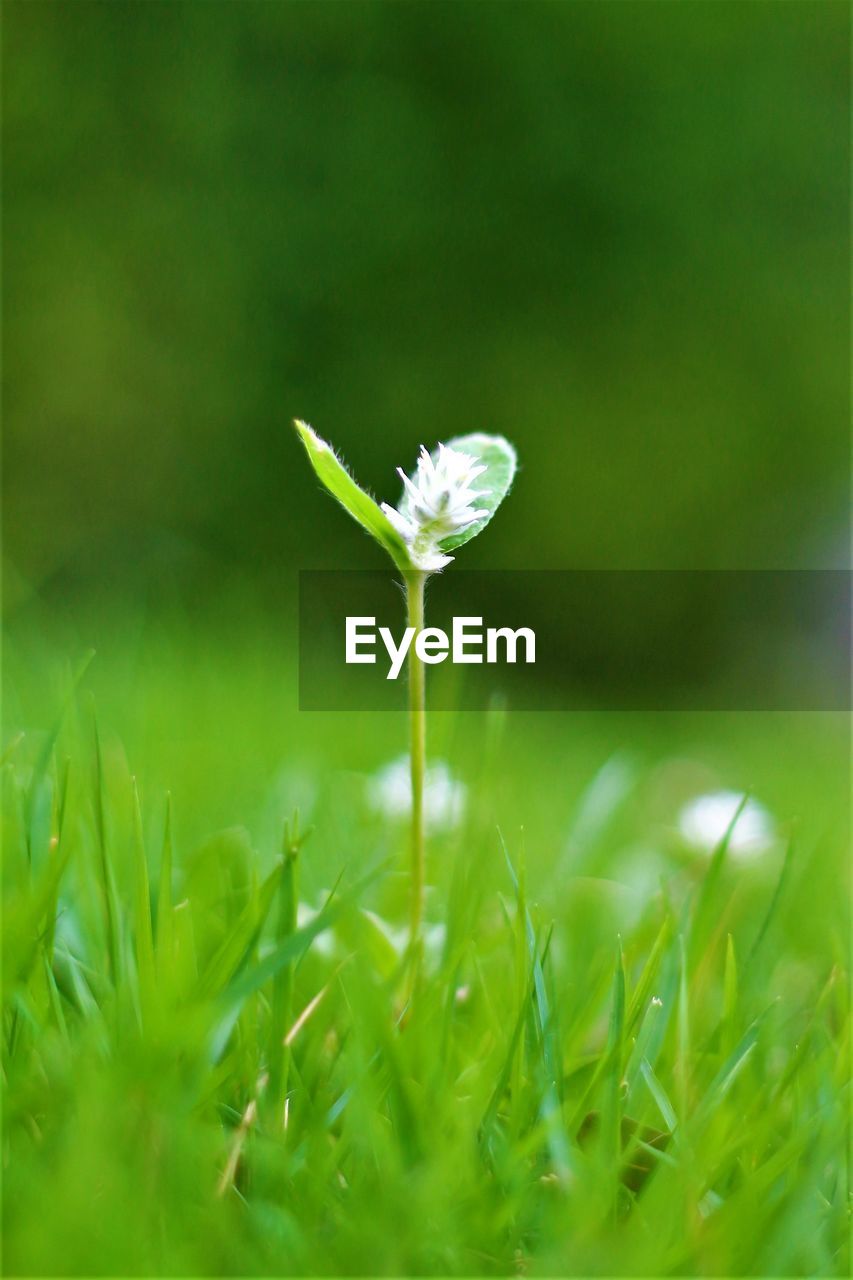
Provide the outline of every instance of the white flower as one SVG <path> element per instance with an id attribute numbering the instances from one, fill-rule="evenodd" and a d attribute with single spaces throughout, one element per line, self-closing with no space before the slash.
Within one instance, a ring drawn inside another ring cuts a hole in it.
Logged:
<path id="1" fill-rule="evenodd" d="M 713 850 L 724 837 L 743 799 L 743 795 L 735 791 L 724 790 L 696 797 L 686 804 L 679 813 L 678 824 L 682 836 L 693 847 L 706 852 Z M 770 847 L 774 838 L 774 825 L 770 813 L 759 802 L 749 799 L 738 817 L 729 839 L 728 850 L 734 857 L 747 859 L 760 855 Z"/>
<path id="2" fill-rule="evenodd" d="M 402 957 L 410 946 L 410 931 L 408 926 L 395 926 L 373 911 L 362 908 L 361 913 L 383 936 L 397 955 Z M 426 923 L 421 931 L 425 955 L 433 967 L 439 962 L 446 938 L 446 926 L 442 923 Z"/>
<path id="3" fill-rule="evenodd" d="M 414 481 L 398 468 L 404 487 L 404 494 L 399 509 L 383 502 L 382 509 L 407 544 L 413 564 L 423 571 L 436 571 L 447 565 L 454 558 L 443 553 L 439 545 L 443 540 L 464 530 L 473 523 L 489 514 L 488 510 L 475 508 L 476 500 L 487 495 L 489 490 L 476 490 L 471 487 L 478 477 L 487 470 L 486 465 L 479 465 L 476 457 L 439 444 L 436 462 L 422 445 Z"/>
<path id="4" fill-rule="evenodd" d="M 424 817 L 426 831 L 433 832 L 452 829 L 461 822 L 467 797 L 464 783 L 454 779 L 447 765 L 441 760 L 427 766 L 424 782 Z M 405 820 L 411 815 L 412 797 L 409 757 L 404 755 L 382 767 L 368 782 L 368 800 L 372 809 L 392 820 Z"/>

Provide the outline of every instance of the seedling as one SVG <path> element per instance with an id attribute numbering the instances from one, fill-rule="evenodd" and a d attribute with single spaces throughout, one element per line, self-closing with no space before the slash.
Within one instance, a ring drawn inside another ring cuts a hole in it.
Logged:
<path id="1" fill-rule="evenodd" d="M 429 453 L 423 446 L 412 476 L 397 468 L 404 488 L 398 507 L 378 503 L 355 482 L 332 448 L 303 421 L 295 424 L 318 478 L 354 519 L 384 548 L 401 574 L 406 592 L 408 626 L 415 637 L 424 630 L 424 589 L 427 578 L 453 562 L 453 552 L 484 530 L 511 486 L 516 468 L 516 450 L 502 437 L 476 433 L 452 439 Z M 416 955 L 421 936 L 425 872 L 424 825 L 424 780 L 426 760 L 425 669 L 416 645 L 408 649 L 410 750 L 412 803 L 411 830 L 410 945 Z"/>

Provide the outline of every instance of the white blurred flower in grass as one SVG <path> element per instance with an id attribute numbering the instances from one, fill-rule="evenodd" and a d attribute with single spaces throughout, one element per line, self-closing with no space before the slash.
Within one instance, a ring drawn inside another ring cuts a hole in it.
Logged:
<path id="1" fill-rule="evenodd" d="M 711 853 L 724 838 L 743 801 L 743 794 L 728 789 L 696 796 L 683 806 L 678 816 L 678 829 L 685 842 L 696 850 L 705 853 Z M 728 850 L 733 857 L 748 860 L 758 857 L 773 845 L 775 837 L 775 824 L 769 811 L 756 800 L 748 799 L 738 817 L 729 839 Z"/>
<path id="2" fill-rule="evenodd" d="M 382 935 L 399 958 L 403 958 L 410 944 L 410 933 L 407 927 L 393 925 L 377 913 L 363 908 L 361 913 Z M 425 955 L 433 969 L 438 965 L 446 941 L 446 927 L 444 923 L 432 923 L 426 922 L 423 927 L 422 935 Z"/>
<path id="3" fill-rule="evenodd" d="M 427 766 L 424 783 L 424 799 L 425 829 L 431 834 L 453 830 L 461 823 L 465 811 L 467 792 L 465 785 L 454 777 L 444 761 L 435 761 Z M 404 755 L 386 764 L 368 780 L 367 789 L 368 803 L 373 811 L 392 821 L 401 821 L 410 818 L 412 805 L 412 791 L 409 758 Z"/>
<path id="4" fill-rule="evenodd" d="M 323 961 L 344 960 L 348 954 L 361 953 L 366 948 L 381 971 L 390 972 L 405 956 L 410 944 L 410 933 L 407 927 L 393 924 L 375 911 L 360 906 L 357 910 L 355 926 L 351 923 L 341 934 L 338 921 L 316 935 L 310 943 L 309 951 Z M 440 963 L 446 941 L 446 925 L 439 923 L 424 923 L 421 934 L 425 959 L 431 971 L 435 971 Z M 302 929 L 311 925 L 322 909 L 300 900 L 297 913 L 297 927 Z M 381 950 L 377 951 L 375 942 L 370 941 L 370 932 L 381 941 Z M 322 896 L 325 903 L 330 898 L 326 891 Z M 361 930 L 356 936 L 352 931 L 353 927 Z M 265 953 L 270 955 L 274 947 L 269 947 Z"/>

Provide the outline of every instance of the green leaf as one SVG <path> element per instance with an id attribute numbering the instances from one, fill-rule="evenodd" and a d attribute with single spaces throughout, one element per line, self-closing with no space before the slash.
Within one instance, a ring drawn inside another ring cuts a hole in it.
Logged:
<path id="1" fill-rule="evenodd" d="M 95 654 L 95 650 L 91 649 L 85 652 L 71 678 L 69 686 L 58 717 L 45 740 L 36 763 L 30 785 L 27 807 L 27 837 L 29 856 L 32 861 L 33 835 L 37 805 L 41 784 L 46 777 L 51 758 L 66 715 L 73 702 L 77 690 Z"/>
<path id="2" fill-rule="evenodd" d="M 161 980 L 169 971 L 174 962 L 174 939 L 172 893 L 172 850 L 171 827 L 171 795 L 167 792 L 166 801 L 163 844 L 161 858 L 157 907 L 156 956 L 157 971 Z"/>
<path id="3" fill-rule="evenodd" d="M 738 980 L 736 956 L 733 936 L 728 933 L 723 988 L 724 996 L 720 1035 L 720 1052 L 725 1059 L 729 1056 L 734 1046 L 735 1021 L 738 1007 Z"/>
<path id="4" fill-rule="evenodd" d="M 404 571 L 412 570 L 412 565 L 406 545 L 378 504 L 355 481 L 337 457 L 330 445 L 320 438 L 307 423 L 296 420 L 295 425 L 316 474 L 327 490 L 345 509 L 388 553 L 399 568 Z"/>
<path id="5" fill-rule="evenodd" d="M 612 990 L 612 996 L 607 1043 L 604 1058 L 604 1091 L 601 1122 L 604 1148 L 614 1162 L 614 1169 L 618 1167 L 621 1144 L 621 1127 L 622 1113 L 621 1098 L 622 1062 L 624 1047 L 626 981 L 621 939 L 617 939 L 617 951 Z"/>
<path id="6" fill-rule="evenodd" d="M 487 469 L 477 480 L 477 488 L 489 491 L 482 497 L 477 499 L 477 507 L 485 510 L 489 513 L 462 531 L 443 540 L 440 545 L 442 551 L 449 552 L 463 545 L 482 531 L 489 522 L 511 487 L 517 467 L 517 455 L 515 449 L 504 437 L 487 435 L 483 433 L 473 433 L 468 435 L 454 438 L 447 442 L 447 447 L 477 457 L 479 465 L 485 465 Z"/>
<path id="7" fill-rule="evenodd" d="M 671 918 L 666 915 L 629 1003 L 626 1018 L 626 1034 L 630 1034 L 646 1009 L 652 986 L 658 973 L 661 959 L 670 941 L 671 927 Z"/>
<path id="8" fill-rule="evenodd" d="M 279 1117 L 283 1116 L 283 1110 L 287 1096 L 290 1052 L 285 1040 L 292 1021 L 294 965 L 292 961 L 280 968 L 273 978 L 267 1056 L 269 1075 L 267 1098 Z M 298 916 L 298 859 L 301 845 L 297 813 L 292 826 L 285 822 L 282 856 L 282 868 L 278 891 L 278 916 L 275 927 L 274 939 L 277 945 L 296 932 Z"/>
<path id="9" fill-rule="evenodd" d="M 749 953 L 745 968 L 750 969 L 777 912 L 790 876 L 793 857 L 793 842 L 789 840 L 786 849 L 783 863 L 770 904 Z"/>
<path id="10" fill-rule="evenodd" d="M 736 826 L 748 804 L 750 798 L 747 791 L 742 797 L 721 839 L 714 850 L 704 879 L 699 889 L 694 911 L 689 943 L 690 959 L 695 960 L 700 954 L 711 933 L 716 917 L 714 909 L 716 891 L 720 883 L 729 845 Z"/>
<path id="11" fill-rule="evenodd" d="M 757 1044 L 763 1023 L 775 1005 L 775 1000 L 753 1022 L 712 1080 L 704 1097 L 695 1111 L 695 1120 L 700 1123 L 710 1118 L 745 1066 Z"/>
<path id="12" fill-rule="evenodd" d="M 280 864 L 274 868 L 257 891 L 253 892 L 237 920 L 211 959 L 199 982 L 199 993 L 202 998 L 214 996 L 224 990 L 233 977 L 241 971 L 257 941 L 273 901 L 282 872 Z"/>
<path id="13" fill-rule="evenodd" d="M 660 1112 L 668 1131 L 672 1133 L 676 1130 L 678 1122 L 675 1111 L 670 1100 L 648 1061 L 643 1059 L 640 1066 L 641 1073 Z"/>
<path id="14" fill-rule="evenodd" d="M 135 885 L 134 906 L 136 955 L 140 1000 L 144 1019 L 149 1016 L 155 998 L 156 986 L 154 948 L 148 873 L 144 844 L 141 810 L 137 785 L 135 777 L 132 781 L 133 811 L 133 849 L 135 868 Z"/>
<path id="15" fill-rule="evenodd" d="M 225 1003 L 242 1001 L 276 975 L 282 967 L 291 961 L 300 959 L 314 938 L 336 923 L 338 917 L 354 903 L 364 891 L 386 868 L 381 864 L 362 878 L 345 894 L 333 901 L 331 897 L 311 921 L 284 937 L 267 956 L 252 969 L 240 973 L 222 993 Z"/>
<path id="16" fill-rule="evenodd" d="M 71 851 L 70 841 L 66 841 L 55 849 L 38 881 L 27 894 L 27 899 L 16 907 L 15 912 L 5 911 L 4 918 L 2 964 L 4 999 L 9 999 L 16 983 L 25 981 L 36 959 L 39 946 L 46 938 L 49 930 L 52 945 L 52 931 L 59 885 L 69 862 Z M 40 929 L 47 916 L 47 932 Z"/>
<path id="17" fill-rule="evenodd" d="M 109 964 L 109 972 L 112 982 L 117 986 L 122 975 L 121 930 L 120 909 L 114 869 L 108 838 L 107 823 L 107 785 L 104 772 L 104 760 L 97 720 L 93 713 L 95 778 L 94 776 L 94 793 L 95 823 L 99 855 L 104 918 L 106 951 Z"/>
<path id="18" fill-rule="evenodd" d="M 525 883 L 525 864 L 522 856 L 519 874 L 515 869 L 502 834 L 498 829 L 498 834 L 515 892 L 517 905 L 517 935 L 520 971 L 525 978 L 522 989 L 526 988 L 528 965 L 532 978 L 532 988 L 528 1000 L 533 1014 L 531 1041 L 540 1049 L 542 1070 L 541 1079 L 540 1117 L 555 1170 L 564 1178 L 571 1174 L 574 1162 L 562 1120 L 560 1049 L 556 1023 L 549 999 L 545 980 L 544 963 L 550 945 L 551 931 L 540 953 L 526 898 Z M 512 1070 L 516 1072 L 510 1090 L 517 1099 L 521 1091 L 522 1056 L 518 1053 L 512 1060 Z"/>

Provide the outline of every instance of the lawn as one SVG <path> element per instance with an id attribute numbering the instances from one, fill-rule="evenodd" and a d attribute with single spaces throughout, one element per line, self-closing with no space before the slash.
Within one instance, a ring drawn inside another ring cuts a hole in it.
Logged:
<path id="1" fill-rule="evenodd" d="M 225 590 L 211 603 L 181 612 L 21 606 L 9 623 L 4 654 L 3 858 L 4 1270 L 8 1275 L 244 1274 L 847 1275 L 848 1014 L 848 728 L 846 716 L 786 713 L 679 715 L 440 712 L 429 721 L 429 758 L 445 763 L 428 794 L 426 949 L 416 983 L 405 964 L 407 800 L 388 765 L 406 751 L 406 721 L 395 714 L 300 713 L 289 609 Z M 749 795 L 763 823 L 756 841 L 711 823 L 704 843 L 684 825 L 685 805 L 720 789 Z"/>

